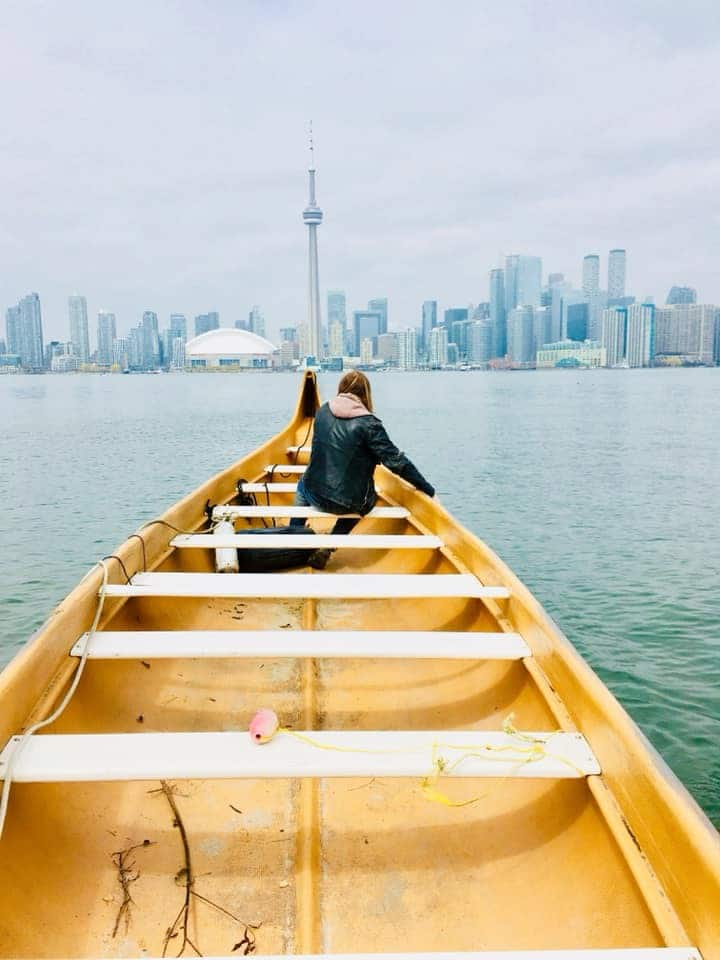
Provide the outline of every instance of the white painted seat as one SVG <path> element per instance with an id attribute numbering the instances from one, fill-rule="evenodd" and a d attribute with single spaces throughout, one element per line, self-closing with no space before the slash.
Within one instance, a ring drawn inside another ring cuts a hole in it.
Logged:
<path id="1" fill-rule="evenodd" d="M 266 474 L 274 475 L 293 474 L 302 475 L 307 468 L 306 465 L 292 464 L 272 464 L 266 466 L 264 469 Z"/>
<path id="2" fill-rule="evenodd" d="M 440 951 L 432 953 L 372 953 L 350 954 L 304 954 L 263 955 L 263 960 L 702 960 L 701 954 L 694 947 L 653 947 L 651 948 L 607 948 L 532 950 L 497 950 L 458 952 Z M 236 957 L 209 956 L 206 960 L 236 960 Z"/>
<path id="3" fill-rule="evenodd" d="M 251 741 L 248 731 L 230 732 L 52 735 L 35 735 L 27 741 L 15 759 L 12 779 L 17 782 L 74 782 L 203 779 L 327 777 L 428 777 L 442 767 L 445 776 L 462 777 L 576 778 L 600 773 L 599 765 L 583 736 L 577 733 L 533 733 L 516 735 L 493 731 L 388 731 L 302 731 L 296 736 L 281 731 L 269 742 L 260 746 Z M 0 756 L 0 777 L 20 739 L 14 736 Z"/>
<path id="4" fill-rule="evenodd" d="M 509 590 L 504 587 L 483 585 L 471 574 L 426 575 L 418 574 L 351 574 L 246 573 L 234 574 L 197 573 L 139 573 L 132 576 L 130 584 L 107 584 L 104 594 L 109 597 L 153 596 L 196 597 L 299 598 L 333 599 L 338 598 L 362 599 L 383 598 L 490 598 L 501 599 L 509 597 Z"/>
<path id="5" fill-rule="evenodd" d="M 441 539 L 435 536 L 409 535 L 366 535 L 358 534 L 344 535 L 299 533 L 294 535 L 265 533 L 221 534 L 207 534 L 179 535 L 173 538 L 170 545 L 179 548 L 194 548 L 213 549 L 217 548 L 260 549 L 309 549 L 328 548 L 389 550 L 396 549 L 438 549 L 443 545 Z"/>
<path id="6" fill-rule="evenodd" d="M 244 482 L 241 487 L 242 493 L 268 493 L 272 494 L 287 493 L 295 493 L 297 488 L 297 483 L 267 482 L 268 483 L 260 482 Z"/>
<path id="7" fill-rule="evenodd" d="M 311 507 L 288 505 L 225 505 L 214 507 L 213 512 L 213 520 L 244 518 L 330 518 L 337 519 L 339 515 L 329 513 L 317 510 Z M 406 519 L 410 517 L 410 513 L 406 508 L 397 506 L 382 506 L 374 508 L 365 516 L 372 519 Z M 358 518 L 360 514 L 349 513 L 340 516 Z"/>
<path id="8" fill-rule="evenodd" d="M 515 660 L 531 656 L 531 651 L 520 635 L 513 633 L 406 631 L 307 631 L 303 630 L 245 631 L 238 630 L 198 631 L 109 631 L 97 633 L 93 636 L 89 654 L 90 659 L 258 658 L 308 657 L 313 658 L 373 658 Z M 85 652 L 89 634 L 84 634 L 72 648 L 71 655 L 79 657 Z"/>

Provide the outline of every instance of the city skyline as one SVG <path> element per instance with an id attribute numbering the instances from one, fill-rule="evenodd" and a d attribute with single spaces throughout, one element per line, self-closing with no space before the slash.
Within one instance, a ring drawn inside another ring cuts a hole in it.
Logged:
<path id="1" fill-rule="evenodd" d="M 262 304 L 270 334 L 304 319 L 307 253 L 298 245 L 299 199 L 306 193 L 305 129 L 311 116 L 315 122 L 323 209 L 321 280 L 343 287 L 355 307 L 379 291 L 391 299 L 394 324 L 415 323 L 417 303 L 430 298 L 457 306 L 478 300 L 486 270 L 508 253 L 537 254 L 579 284 L 575 254 L 623 246 L 634 252 L 627 283 L 640 296 L 664 297 L 666 285 L 691 285 L 709 302 L 720 302 L 713 233 L 720 173 L 712 97 L 720 39 L 717 19 L 710 4 L 696 5 L 694 14 L 642 1 L 630 10 L 613 1 L 601 7 L 557 1 L 550 16 L 531 6 L 458 3 L 443 11 L 424 5 L 368 5 L 362 17 L 309 0 L 301 9 L 287 5 L 223 4 L 181 12 L 161 1 L 149 11 L 130 0 L 121 11 L 84 5 L 83 16 L 63 8 L 11 6 L 7 12 L 2 77 L 16 93 L 8 104 L 0 304 L 10 305 L 35 289 L 42 295 L 46 337 L 65 339 L 67 297 L 79 290 L 94 316 L 101 307 L 115 313 L 119 330 L 129 330 L 148 309 L 163 317 L 180 310 L 190 317 L 215 309 L 230 326 L 254 303 Z M 186 65 L 199 59 L 213 66 L 191 81 Z"/>

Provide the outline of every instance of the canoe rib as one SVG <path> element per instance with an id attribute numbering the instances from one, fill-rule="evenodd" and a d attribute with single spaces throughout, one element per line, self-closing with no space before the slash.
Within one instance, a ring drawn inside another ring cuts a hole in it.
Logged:
<path id="1" fill-rule="evenodd" d="M 583 736 L 576 733 L 524 733 L 519 735 L 493 731 L 303 731 L 296 734 L 280 731 L 268 744 L 256 745 L 247 732 L 202 732 L 180 733 L 47 735 L 30 737 L 14 761 L 13 780 L 17 782 L 98 782 L 170 779 L 209 779 L 325 777 L 428 777 L 443 768 L 443 777 L 508 777 L 554 779 L 573 779 L 600 773 L 599 765 Z M 21 739 L 15 737 L 0 755 L 0 775 Z"/>

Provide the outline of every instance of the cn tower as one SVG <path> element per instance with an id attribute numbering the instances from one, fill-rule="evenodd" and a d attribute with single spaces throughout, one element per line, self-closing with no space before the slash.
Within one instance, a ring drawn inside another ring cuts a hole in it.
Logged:
<path id="1" fill-rule="evenodd" d="M 322 348 L 321 329 L 317 235 L 317 227 L 322 222 L 323 214 L 316 202 L 315 185 L 314 146 L 310 127 L 310 154 L 311 158 L 309 171 L 309 200 L 308 205 L 303 212 L 303 221 L 308 227 L 309 232 L 308 263 L 308 317 L 309 339 L 309 353 L 319 363 Z"/>

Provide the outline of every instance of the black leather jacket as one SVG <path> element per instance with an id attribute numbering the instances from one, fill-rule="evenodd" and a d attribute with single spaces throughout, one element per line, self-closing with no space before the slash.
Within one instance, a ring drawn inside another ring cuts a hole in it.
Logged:
<path id="1" fill-rule="evenodd" d="M 345 512 L 368 513 L 374 506 L 376 499 L 373 479 L 375 466 L 380 463 L 431 497 L 435 491 L 406 456 L 391 442 L 380 419 L 371 414 L 346 419 L 334 416 L 326 402 L 316 413 L 310 463 L 303 477 L 303 485 L 310 497 L 329 512 L 340 513 Z"/>

